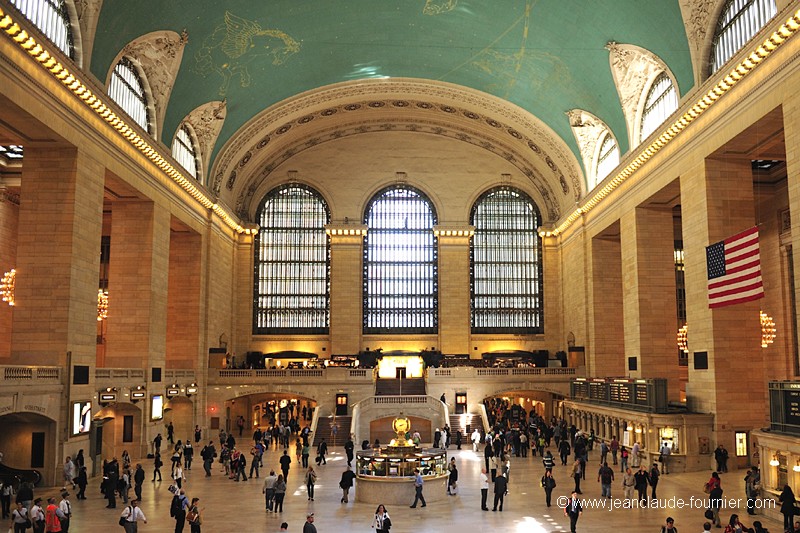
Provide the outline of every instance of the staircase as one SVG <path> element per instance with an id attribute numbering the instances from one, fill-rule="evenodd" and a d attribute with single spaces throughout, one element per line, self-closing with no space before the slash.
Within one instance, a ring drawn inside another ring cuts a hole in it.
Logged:
<path id="1" fill-rule="evenodd" d="M 352 416 L 337 416 L 335 420 L 338 427 L 338 431 L 335 440 L 331 429 L 334 419 L 333 417 L 320 417 L 317 422 L 317 427 L 313 436 L 312 447 L 312 455 L 315 455 L 316 448 L 324 438 L 328 446 L 329 454 L 334 448 L 343 446 L 346 441 L 350 431 Z"/>
<path id="2" fill-rule="evenodd" d="M 386 395 L 426 395 L 426 386 L 424 378 L 407 378 L 405 379 L 376 379 L 375 396 Z"/>
<path id="3" fill-rule="evenodd" d="M 483 428 L 483 423 L 479 414 L 464 413 L 466 414 L 450 414 L 449 419 L 449 423 L 451 431 L 451 444 L 455 446 L 455 437 L 458 430 L 462 431 L 462 448 L 466 446 L 471 446 L 471 442 L 470 440 L 472 431 L 477 428 L 480 432 Z"/>

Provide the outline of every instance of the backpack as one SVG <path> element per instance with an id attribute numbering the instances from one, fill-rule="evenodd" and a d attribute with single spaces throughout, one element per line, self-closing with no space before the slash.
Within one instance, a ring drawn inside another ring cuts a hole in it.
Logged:
<path id="1" fill-rule="evenodd" d="M 178 516 L 182 508 L 180 499 L 178 495 L 175 495 L 172 500 L 170 508 L 170 517 L 174 517 Z"/>

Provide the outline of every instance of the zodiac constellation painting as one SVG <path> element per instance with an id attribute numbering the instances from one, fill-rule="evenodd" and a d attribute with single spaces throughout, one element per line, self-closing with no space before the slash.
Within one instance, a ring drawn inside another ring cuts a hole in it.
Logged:
<path id="1" fill-rule="evenodd" d="M 423 9 L 423 14 L 433 16 L 453 11 L 457 5 L 458 0 L 427 0 Z"/>
<path id="2" fill-rule="evenodd" d="M 300 50 L 300 43 L 279 29 L 264 29 L 258 22 L 244 19 L 226 11 L 223 23 L 217 26 L 211 35 L 205 38 L 200 49 L 195 55 L 197 73 L 205 77 L 213 73 L 222 77 L 222 83 L 219 89 L 219 95 L 224 97 L 227 93 L 232 79 L 237 76 L 241 87 L 248 87 L 251 83 L 251 75 L 248 67 L 253 62 L 263 58 L 271 58 L 272 65 L 281 65 Z"/>

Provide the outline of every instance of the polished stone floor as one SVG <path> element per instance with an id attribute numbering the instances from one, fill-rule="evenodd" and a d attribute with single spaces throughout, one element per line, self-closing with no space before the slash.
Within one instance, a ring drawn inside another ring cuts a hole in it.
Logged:
<path id="1" fill-rule="evenodd" d="M 307 512 L 315 512 L 316 527 L 320 533 L 369 531 L 375 508 L 373 504 L 355 504 L 352 491 L 349 505 L 340 503 L 341 493 L 338 482 L 345 465 L 343 450 L 337 448 L 329 457 L 328 464 L 319 468 L 314 502 L 308 501 L 299 466 L 295 461 L 289 474 L 289 486 L 282 514 L 266 513 L 261 489 L 263 478 L 236 483 L 223 476 L 217 463 L 210 478 L 205 478 L 201 463 L 195 462 L 184 487 L 188 497 L 199 497 L 204 511 L 203 532 L 278 532 L 282 521 L 288 522 L 290 531 L 301 532 Z M 481 512 L 480 507 L 479 475 L 483 459 L 468 448 L 457 452 L 452 446 L 450 452 L 456 459 L 460 471 L 459 494 L 421 508 L 389 506 L 388 510 L 393 522 L 392 533 L 478 532 L 483 531 L 524 533 L 569 532 L 569 521 L 555 505 L 558 496 L 568 495 L 574 486 L 568 477 L 568 467 L 560 465 L 553 471 L 558 484 L 553 495 L 553 507 L 547 509 L 539 482 L 544 470 L 539 457 L 512 458 L 510 492 L 505 501 L 504 512 Z M 577 527 L 578 532 L 604 531 L 657 532 L 667 516 L 675 517 L 675 524 L 682 533 L 702 532 L 703 510 L 697 502 L 693 508 L 586 510 Z M 91 480 L 85 502 L 72 499 L 74 515 L 70 529 L 72 533 L 122 531 L 116 522 L 124 504 L 119 501 L 117 509 L 107 509 L 99 491 L 99 479 Z M 174 521 L 169 515 L 171 496 L 167 489 L 169 482 L 152 483 L 149 476 L 144 486 L 142 508 L 148 519 L 148 524 L 140 524 L 139 532 L 174 532 Z M 709 476 L 710 471 L 662 476 L 658 488 L 658 498 L 668 506 L 672 497 L 684 498 L 688 504 L 690 497 L 703 498 L 702 486 Z M 743 471 L 722 474 L 725 497 L 743 499 Z M 583 498 L 600 498 L 600 488 L 596 475 L 598 456 L 596 451 L 590 455 L 590 473 L 583 485 Z M 746 525 L 753 523 L 742 508 L 725 510 L 721 515 L 724 524 L 733 512 L 739 513 Z M 264 459 L 265 466 L 273 465 L 277 472 L 279 452 L 273 448 Z M 764 525 L 774 533 L 782 530 L 778 522 L 759 516 Z M 616 498 L 622 496 L 621 479 L 617 476 L 611 494 Z M 54 495 L 58 489 L 39 489 L 37 496 Z M 152 474 L 152 462 L 144 460 L 143 464 L 148 474 Z"/>

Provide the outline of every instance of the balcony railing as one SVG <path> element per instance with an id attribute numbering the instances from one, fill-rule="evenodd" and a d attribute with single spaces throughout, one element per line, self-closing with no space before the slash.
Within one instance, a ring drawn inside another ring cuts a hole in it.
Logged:
<path id="1" fill-rule="evenodd" d="M 60 383 L 61 379 L 61 367 L 39 366 L 2 366 L 3 381 L 7 383 L 23 382 L 37 382 Z"/>
<path id="2" fill-rule="evenodd" d="M 507 368 L 486 368 L 463 366 L 464 367 L 438 368 L 429 369 L 428 376 L 434 378 L 455 378 L 453 379 L 484 377 L 487 376 L 543 376 L 546 380 L 556 376 L 573 377 L 579 377 L 583 375 L 583 368 L 547 367 L 529 367 Z"/>

